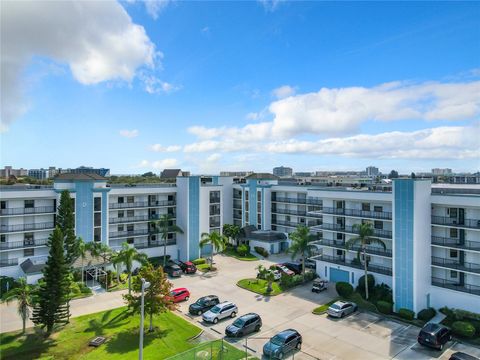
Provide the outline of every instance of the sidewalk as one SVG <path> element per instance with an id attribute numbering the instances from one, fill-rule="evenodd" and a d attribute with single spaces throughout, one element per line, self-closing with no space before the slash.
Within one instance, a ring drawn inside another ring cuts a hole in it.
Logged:
<path id="1" fill-rule="evenodd" d="M 122 295 L 127 293 L 127 290 L 119 290 L 121 291 L 99 293 L 89 297 L 73 300 L 71 301 L 70 306 L 72 317 L 76 317 L 92 313 L 98 312 L 123 306 L 125 305 Z M 16 302 L 13 302 L 8 305 L 4 303 L 0 305 L 0 333 L 18 330 L 22 329 L 22 322 L 20 317 L 17 312 L 17 306 Z M 33 324 L 29 319 L 27 322 L 27 328 L 33 326 Z"/>

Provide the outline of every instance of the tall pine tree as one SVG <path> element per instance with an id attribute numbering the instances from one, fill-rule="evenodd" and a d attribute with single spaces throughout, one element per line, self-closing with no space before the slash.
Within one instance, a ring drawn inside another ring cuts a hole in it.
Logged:
<path id="1" fill-rule="evenodd" d="M 73 200 L 70 196 L 70 192 L 68 190 L 64 190 L 61 194 L 60 201 L 58 208 L 58 212 L 56 220 L 56 225 L 58 225 L 62 232 L 64 236 L 65 260 L 70 267 L 79 255 L 78 243 L 77 239 L 75 235 L 74 210 L 74 205 Z"/>
<path id="2" fill-rule="evenodd" d="M 65 260 L 64 251 L 64 237 L 58 225 L 48 239 L 49 255 L 46 265 L 43 270 L 43 279 L 39 286 L 33 312 L 32 321 L 36 324 L 46 329 L 47 334 L 51 333 L 55 324 L 63 324 L 67 323 L 70 315 L 68 305 L 70 289 L 69 273 L 69 267 Z"/>

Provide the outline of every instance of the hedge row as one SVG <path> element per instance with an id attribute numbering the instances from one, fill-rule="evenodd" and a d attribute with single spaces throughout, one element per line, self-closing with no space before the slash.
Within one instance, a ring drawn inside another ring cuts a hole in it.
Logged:
<path id="1" fill-rule="evenodd" d="M 346 282 L 337 282 L 335 286 L 337 292 L 341 297 L 348 298 L 352 295 L 354 290 L 352 285 Z"/>
<path id="2" fill-rule="evenodd" d="M 259 254 L 266 258 L 270 255 L 269 254 L 267 250 L 265 248 L 256 246 L 255 248 L 254 246 L 254 250 Z"/>

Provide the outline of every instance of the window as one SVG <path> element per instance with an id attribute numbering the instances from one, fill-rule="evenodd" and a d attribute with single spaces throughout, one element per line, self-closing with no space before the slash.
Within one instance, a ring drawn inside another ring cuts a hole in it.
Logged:
<path id="1" fill-rule="evenodd" d="M 374 212 L 383 212 L 383 207 L 381 206 L 374 206 Z"/>
<path id="2" fill-rule="evenodd" d="M 0 201 L 0 209 L 6 209 L 6 201 Z"/>
<path id="3" fill-rule="evenodd" d="M 337 257 L 338 256 L 342 256 L 343 254 L 343 250 L 337 249 L 336 252 Z"/>
<path id="4" fill-rule="evenodd" d="M 134 196 L 127 196 L 127 203 L 134 203 Z"/>
<path id="5" fill-rule="evenodd" d="M 34 234 L 32 233 L 25 233 L 24 236 L 24 245 L 28 245 L 26 244 L 32 245 L 34 242 Z"/>
<path id="6" fill-rule="evenodd" d="M 33 248 L 31 249 L 24 249 L 23 254 L 24 257 L 34 256 L 34 250 Z"/>
<path id="7" fill-rule="evenodd" d="M 133 231 L 134 231 L 134 225 L 133 224 L 129 224 L 128 226 L 127 224 L 127 231 L 130 231 L 128 232 Z"/>
<path id="8" fill-rule="evenodd" d="M 118 197 L 118 201 L 119 205 L 120 203 L 124 203 L 124 197 Z"/>
<path id="9" fill-rule="evenodd" d="M 101 211 L 101 198 L 99 197 L 95 197 L 94 200 L 94 211 Z"/>
<path id="10" fill-rule="evenodd" d="M 450 230 L 450 238 L 458 238 L 458 229 L 456 228 L 452 228 L 448 229 Z"/>
<path id="11" fill-rule="evenodd" d="M 0 234 L 0 242 L 5 243 L 6 241 L 6 235 L 2 234 L 1 236 Z"/>
<path id="12" fill-rule="evenodd" d="M 118 229 L 117 227 L 118 232 L 120 232 L 124 231 L 124 225 L 118 225 Z"/>
<path id="13" fill-rule="evenodd" d="M 458 272 L 453 270 L 451 270 L 450 273 L 450 278 L 454 278 L 454 279 L 458 278 Z"/>
<path id="14" fill-rule="evenodd" d="M 370 203 L 362 203 L 362 211 L 370 211 Z"/>
<path id="15" fill-rule="evenodd" d="M 123 218 L 124 216 L 124 211 L 119 211 L 118 214 L 118 218 Z"/>
<path id="16" fill-rule="evenodd" d="M 451 249 L 450 252 L 450 258 L 457 258 L 458 256 L 458 251 L 456 250 Z"/>
<path id="17" fill-rule="evenodd" d="M 383 229 L 383 222 L 381 221 L 374 221 L 374 228 L 377 229 Z"/>
<path id="18" fill-rule="evenodd" d="M 336 233 L 336 236 L 337 240 L 343 240 L 344 238 L 344 234 L 342 233 Z"/>
<path id="19" fill-rule="evenodd" d="M 257 201 L 261 201 L 262 196 L 261 191 L 257 191 Z"/>
<path id="20" fill-rule="evenodd" d="M 101 228 L 94 228 L 94 241 L 96 242 L 100 242 L 101 240 Z"/>
<path id="21" fill-rule="evenodd" d="M 24 203 L 24 208 L 34 208 L 34 200 L 25 200 Z"/>
<path id="22" fill-rule="evenodd" d="M 457 218 L 457 213 L 458 209 L 456 208 L 450 208 L 449 210 L 449 214 L 450 218 Z"/>
<path id="23" fill-rule="evenodd" d="M 95 214 L 94 212 L 94 225 L 95 227 L 100 226 L 101 226 L 101 214 L 100 212 L 96 212 Z"/>
<path id="24" fill-rule="evenodd" d="M 127 243 L 130 244 L 134 244 L 134 238 L 127 238 Z"/>
<path id="25" fill-rule="evenodd" d="M 134 210 L 127 210 L 127 217 L 134 217 Z"/>

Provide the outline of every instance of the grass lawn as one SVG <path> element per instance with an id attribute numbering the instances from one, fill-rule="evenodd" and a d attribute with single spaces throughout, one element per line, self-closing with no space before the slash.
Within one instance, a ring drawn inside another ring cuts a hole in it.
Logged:
<path id="1" fill-rule="evenodd" d="M 44 338 L 42 333 L 35 333 L 35 328 L 28 329 L 26 335 L 16 332 L 0 334 L 0 351 L 2 359 L 68 359 L 134 359 L 138 357 L 139 314 L 132 315 L 123 307 L 102 312 L 71 319 L 71 323 L 55 332 L 48 339 Z M 154 324 L 156 331 L 150 334 L 145 332 L 144 343 L 144 359 L 163 359 L 195 347 L 195 344 L 188 342 L 190 338 L 200 333 L 200 329 L 173 313 L 165 313 L 154 317 Z M 108 339 L 106 343 L 97 348 L 89 347 L 88 342 L 96 336 L 104 336 Z M 148 315 L 144 324 L 148 329 Z"/>
<path id="2" fill-rule="evenodd" d="M 203 343 L 192 349 L 174 356 L 167 360 L 189 360 L 197 358 L 205 359 L 208 357 L 199 357 L 203 354 L 213 354 L 212 359 L 231 360 L 240 360 L 245 358 L 245 352 L 233 346 L 227 342 L 223 340 L 223 352 L 222 349 L 222 340 L 216 340 L 212 341 Z"/>
<path id="3" fill-rule="evenodd" d="M 326 313 L 326 312 L 330 306 L 331 305 L 337 301 L 339 299 L 335 299 L 331 301 L 316 308 L 312 311 L 313 314 L 320 315 Z"/>
<path id="4" fill-rule="evenodd" d="M 268 282 L 262 279 L 253 279 L 243 279 L 237 282 L 237 286 L 250 291 L 263 295 L 267 295 L 274 296 L 279 294 L 283 292 L 283 290 L 277 282 L 273 282 L 272 287 L 272 292 L 268 294 L 266 292 Z"/>
<path id="5" fill-rule="evenodd" d="M 210 264 L 198 264 L 200 265 L 196 265 L 197 269 L 202 272 L 216 271 L 218 269 L 215 266 L 211 267 Z"/>
<path id="6" fill-rule="evenodd" d="M 233 248 L 228 248 L 223 251 L 223 254 L 233 257 L 239 260 L 246 261 L 255 261 L 259 259 L 254 255 L 250 253 L 248 253 L 244 256 L 239 255 Z"/>

